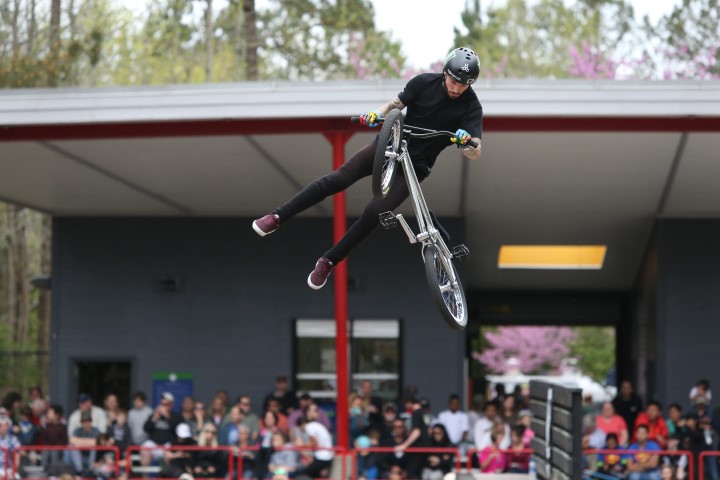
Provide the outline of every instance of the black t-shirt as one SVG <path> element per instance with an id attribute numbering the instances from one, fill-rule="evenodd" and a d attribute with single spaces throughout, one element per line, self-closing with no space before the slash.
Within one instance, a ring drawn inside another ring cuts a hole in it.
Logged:
<path id="1" fill-rule="evenodd" d="M 411 418 L 411 431 L 417 429 L 420 431 L 420 435 L 410 447 L 425 447 L 429 445 L 429 440 L 428 427 L 424 419 L 423 413 L 422 409 L 417 409 L 412 412 Z"/>
<path id="2" fill-rule="evenodd" d="M 637 395 L 633 394 L 627 401 L 618 395 L 612 402 L 616 412 L 619 415 L 625 420 L 629 433 L 633 430 L 635 425 L 635 421 L 638 415 L 643 409 L 641 400 Z"/>
<path id="3" fill-rule="evenodd" d="M 473 89 L 469 88 L 457 98 L 453 99 L 449 97 L 445 88 L 443 74 L 433 73 L 425 73 L 414 77 L 398 95 L 399 100 L 408 107 L 405 119 L 406 124 L 419 127 L 438 130 L 445 130 L 453 132 L 460 128 L 464 129 L 474 138 L 482 138 L 482 107 Z M 411 138 L 408 142 L 408 149 L 414 164 L 429 173 L 439 153 L 445 148 L 454 144 L 450 142 L 450 138 L 445 136 L 426 139 Z"/>
<path id="4" fill-rule="evenodd" d="M 170 418 L 160 415 L 158 420 L 154 422 L 151 415 L 147 420 L 144 426 L 144 430 L 148 433 L 149 437 L 155 444 L 160 445 L 173 442 L 176 437 L 175 432 L 178 425 L 184 421 L 180 413 L 174 412 L 170 412 Z"/>

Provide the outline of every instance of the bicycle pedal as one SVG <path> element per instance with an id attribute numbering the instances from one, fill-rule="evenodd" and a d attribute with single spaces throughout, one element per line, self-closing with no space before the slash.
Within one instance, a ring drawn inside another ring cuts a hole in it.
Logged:
<path id="1" fill-rule="evenodd" d="M 396 217 L 392 212 L 388 211 L 380 214 L 379 217 L 381 225 L 386 229 L 391 229 L 397 227 L 398 221 Z"/>
<path id="2" fill-rule="evenodd" d="M 468 258 L 470 254 L 469 248 L 463 244 L 461 244 L 454 247 L 450 250 L 453 257 L 458 260 L 462 260 Z"/>

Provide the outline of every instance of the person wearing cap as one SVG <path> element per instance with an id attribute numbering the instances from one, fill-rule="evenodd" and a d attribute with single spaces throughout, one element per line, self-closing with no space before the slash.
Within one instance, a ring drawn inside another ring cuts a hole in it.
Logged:
<path id="1" fill-rule="evenodd" d="M 78 397 L 78 407 L 68 418 L 67 430 L 69 438 L 81 425 L 81 414 L 88 411 L 91 416 L 92 422 L 92 426 L 97 429 L 99 433 L 105 433 L 107 430 L 107 417 L 105 411 L 100 407 L 93 405 L 92 398 L 88 393 L 80 393 Z"/>
<path id="2" fill-rule="evenodd" d="M 144 429 L 149 438 L 142 443 L 142 447 L 148 447 L 169 446 L 176 438 L 176 430 L 178 425 L 182 423 L 182 418 L 180 414 L 172 410 L 174 401 L 174 397 L 170 392 L 166 392 L 161 395 L 160 401 L 153 413 L 147 420 L 144 425 Z M 164 456 L 162 450 L 141 450 L 141 465 L 148 466 L 151 462 L 153 458 L 158 460 Z"/>
<path id="3" fill-rule="evenodd" d="M 80 420 L 81 426 L 75 429 L 69 440 L 72 447 L 92 447 L 96 446 L 96 438 L 101 432 L 93 426 L 93 419 L 90 411 L 82 411 Z M 89 476 L 92 467 L 95 462 L 96 454 L 96 450 L 85 451 L 71 450 L 71 459 L 77 475 Z"/>
<path id="4" fill-rule="evenodd" d="M 188 473 L 192 474 L 194 465 L 193 462 L 193 451 L 174 449 L 171 448 L 164 451 L 164 461 L 165 465 L 160 473 L 160 477 L 167 478 L 178 477 L 184 473 Z M 196 443 L 192 436 L 191 430 L 189 425 L 181 422 L 176 425 L 174 429 L 174 437 L 170 444 L 171 447 L 184 446 L 194 446 Z"/>

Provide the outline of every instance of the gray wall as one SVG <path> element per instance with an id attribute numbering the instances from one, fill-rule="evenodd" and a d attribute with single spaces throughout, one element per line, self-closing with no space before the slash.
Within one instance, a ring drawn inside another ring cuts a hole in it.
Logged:
<path id="1" fill-rule="evenodd" d="M 676 401 L 686 406 L 689 402 L 688 393 L 693 384 L 703 377 L 709 380 L 716 396 L 720 395 L 720 370 L 717 365 L 720 358 L 720 220 L 660 220 L 657 225 L 659 286 L 658 290 L 657 335 L 657 396 L 667 403 Z"/>
<path id="2" fill-rule="evenodd" d="M 330 219 L 296 219 L 271 236 L 260 238 L 252 230 L 248 219 L 56 218 L 54 239 L 52 368 L 51 391 L 53 398 L 73 408 L 75 395 L 71 381 L 73 358 L 132 358 L 134 362 L 133 387 L 151 393 L 152 373 L 160 371 L 182 371 L 194 374 L 196 396 L 207 401 L 218 388 L 227 388 L 232 397 L 246 391 L 257 401 L 271 389 L 276 373 L 292 373 L 292 321 L 296 318 L 334 318 L 333 289 L 331 283 L 317 293 L 306 286 L 306 279 L 317 258 L 329 247 L 332 233 Z M 419 247 L 409 245 L 402 231 L 377 231 L 349 257 L 349 275 L 359 280 L 359 288 L 349 294 L 351 318 L 400 318 L 403 323 L 403 383 L 417 385 L 421 395 L 428 396 L 436 407 L 444 407 L 448 393 L 461 391 L 465 336 L 451 331 L 439 316 L 427 289 Z M 182 281 L 179 293 L 161 292 L 157 284 L 166 275 L 178 275 Z M 454 236 L 463 228 L 459 220 L 442 221 Z"/>

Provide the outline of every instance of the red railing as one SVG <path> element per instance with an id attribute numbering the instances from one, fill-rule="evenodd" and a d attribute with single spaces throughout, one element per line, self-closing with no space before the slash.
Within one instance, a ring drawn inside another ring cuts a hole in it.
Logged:
<path id="1" fill-rule="evenodd" d="M 704 480 L 704 476 L 705 472 L 704 463 L 705 458 L 710 457 L 716 457 L 720 456 L 720 451 L 704 451 L 699 454 L 698 461 L 698 480 Z"/>
<path id="2" fill-rule="evenodd" d="M 588 449 L 583 451 L 586 455 L 597 454 L 601 454 L 605 456 L 611 454 L 626 456 L 634 456 L 638 454 L 642 454 L 660 456 L 666 455 L 679 456 L 684 456 L 688 458 L 687 467 L 687 475 L 686 479 L 690 480 L 694 480 L 694 457 L 692 452 L 684 450 L 656 450 L 636 450 L 618 449 L 614 450 L 604 449 Z M 663 466 L 659 460 L 658 466 L 658 470 Z M 702 480 L 702 464 L 700 470 L 700 479 Z"/>
<path id="3" fill-rule="evenodd" d="M 132 456 L 132 452 L 138 452 L 139 454 L 143 451 L 161 451 L 165 452 L 182 451 L 206 451 L 225 452 L 227 457 L 227 472 L 222 477 L 204 477 L 207 478 L 213 478 L 221 480 L 226 477 L 233 478 L 234 468 L 234 464 L 233 459 L 235 450 L 231 447 L 227 446 L 219 446 L 215 447 L 209 446 L 182 446 L 177 445 L 173 446 L 157 446 L 153 447 L 131 446 L 126 449 L 126 472 L 129 478 L 133 473 Z M 162 477 L 155 477 L 155 480 L 161 480 Z M 240 479 L 242 472 L 240 472 Z"/>
<path id="4" fill-rule="evenodd" d="M 473 449 L 468 449 L 466 453 L 467 457 L 466 462 L 467 460 L 466 467 L 467 471 L 470 471 L 472 468 L 472 461 L 473 455 L 479 455 L 482 451 L 477 449 L 471 448 Z M 508 453 L 521 454 L 527 454 L 529 458 L 532 454 L 534 450 L 527 448 L 526 449 L 516 450 L 510 449 L 500 450 L 503 454 L 507 455 Z"/>
<path id="5" fill-rule="evenodd" d="M 455 461 L 456 472 L 461 471 L 461 462 L 460 453 L 457 448 L 452 448 L 410 447 L 401 451 L 405 454 L 420 453 L 438 453 L 436 454 L 450 453 L 454 455 Z M 397 451 L 394 447 L 371 447 L 359 449 L 358 448 L 351 450 L 347 453 L 352 455 L 351 466 L 352 471 L 351 478 L 353 480 L 357 480 L 357 454 L 361 452 L 380 453 L 393 453 Z M 346 464 L 343 461 L 343 466 Z M 344 468 L 342 473 L 345 473 Z"/>
<path id="6" fill-rule="evenodd" d="M 15 478 L 19 468 L 19 456 L 23 455 L 23 452 L 56 451 L 69 451 L 71 452 L 76 451 L 80 452 L 85 451 L 113 452 L 114 456 L 113 470 L 115 474 L 115 477 L 118 477 L 120 472 L 120 449 L 115 446 L 89 446 L 85 447 L 79 446 L 59 446 L 37 445 L 25 445 L 27 446 L 22 446 L 13 452 L 12 472 L 12 478 Z M 6 466 L 7 464 L 7 455 L 6 457 Z"/>

